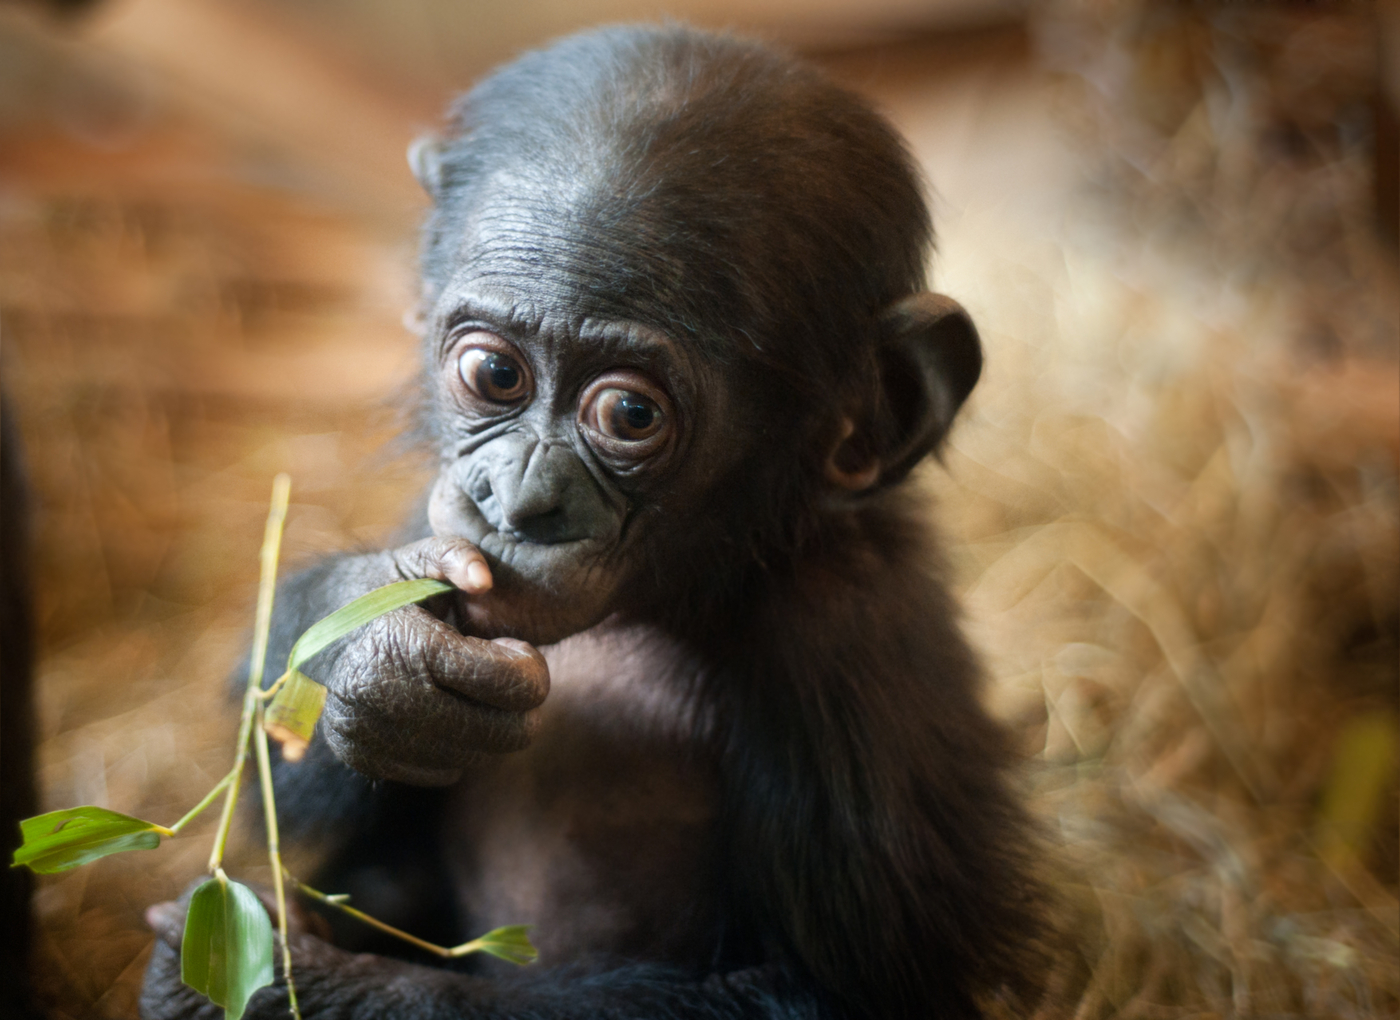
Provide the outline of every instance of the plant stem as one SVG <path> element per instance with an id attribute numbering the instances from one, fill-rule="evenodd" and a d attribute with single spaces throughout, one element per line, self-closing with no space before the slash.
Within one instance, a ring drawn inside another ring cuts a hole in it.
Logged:
<path id="1" fill-rule="evenodd" d="M 291 675 L 291 670 L 286 672 L 264 690 L 260 690 L 256 692 L 256 697 L 261 701 L 265 702 L 271 699 L 285 684 Z"/>
<path id="2" fill-rule="evenodd" d="M 267 847 L 274 880 L 274 888 L 278 914 L 278 927 L 282 946 L 283 968 L 291 1013 L 297 1020 L 301 1020 L 293 977 L 292 962 L 288 938 L 288 920 L 283 876 L 284 872 L 280 855 L 280 841 L 267 739 L 263 724 L 264 706 L 260 701 L 257 705 L 254 730 L 254 738 L 265 816 Z"/>
<path id="3" fill-rule="evenodd" d="M 180 819 L 166 830 L 167 835 L 173 836 L 206 809 L 220 793 L 233 781 L 235 773 L 232 769 L 204 797 L 200 802 Z"/>
<path id="4" fill-rule="evenodd" d="M 236 757 L 209 863 L 209 869 L 217 873 L 220 869 L 237 799 L 260 691 L 269 632 L 278 558 L 283 527 L 289 501 L 290 479 L 286 474 L 278 474 L 274 480 L 271 507 L 267 521 L 260 557 L 261 567 L 253 646 L 249 667 L 248 689 L 245 694 L 236 746 Z"/>
<path id="5" fill-rule="evenodd" d="M 368 925 L 443 958 L 456 958 L 479 950 L 481 939 L 474 940 L 455 947 L 443 947 L 426 941 L 394 927 L 343 903 L 338 898 L 330 896 L 303 883 L 287 871 L 286 876 L 301 892 L 317 900 L 342 911 Z"/>

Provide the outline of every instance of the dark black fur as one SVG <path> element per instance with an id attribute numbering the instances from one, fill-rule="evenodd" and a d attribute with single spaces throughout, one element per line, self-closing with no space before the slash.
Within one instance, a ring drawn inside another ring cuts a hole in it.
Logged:
<path id="1" fill-rule="evenodd" d="M 417 167 L 436 204 L 424 236 L 424 310 L 432 438 L 443 450 L 448 512 L 479 515 L 474 503 L 549 493 L 533 517 L 511 518 L 523 551 L 487 555 L 498 584 L 491 597 L 440 598 L 432 612 L 469 632 L 551 643 L 582 629 L 583 674 L 617 674 L 675 697 L 679 736 L 644 710 L 550 715 L 529 752 L 536 777 L 565 776 L 567 816 L 589 822 L 594 780 L 663 730 L 648 768 L 698 790 L 703 834 L 678 859 L 680 912 L 619 927 L 616 941 L 551 949 L 549 965 L 507 974 L 492 966 L 436 969 L 385 957 L 353 957 L 307 934 L 294 945 L 305 1017 L 976 1017 L 979 998 L 1034 994 L 1039 933 L 1028 823 L 1007 786 L 1008 745 L 977 701 L 978 669 L 960 633 L 925 515 L 897 484 L 939 441 L 981 367 L 975 334 L 960 310 L 921 292 L 932 235 L 915 168 L 895 132 L 862 102 L 807 66 L 752 43 L 675 28 L 606 30 L 570 38 L 495 73 L 455 106 L 446 138 L 418 152 Z M 502 713 L 469 701 L 458 744 L 384 721 L 400 704 L 377 679 L 391 668 L 409 679 L 428 616 L 410 616 L 331 651 L 310 671 L 332 689 L 325 730 L 301 765 L 279 765 L 279 807 L 296 833 L 334 848 L 320 887 L 354 893 L 361 907 L 444 943 L 465 940 L 491 915 L 452 882 L 482 878 L 472 812 L 501 815 L 495 767 L 477 740 L 531 741 L 541 691 Z M 608 365 L 592 326 L 621 320 L 669 336 L 691 368 L 670 383 L 683 430 L 663 468 L 609 474 L 577 434 L 569 380 Z M 451 289 L 499 285 L 518 295 L 489 325 L 533 362 L 541 396 L 485 439 L 440 362 L 460 330 Z M 329 561 L 281 587 L 268 676 L 301 629 L 356 594 L 421 562 L 404 551 Z M 162 932 L 148 978 L 143 1014 L 154 1019 L 197 1014 L 197 999 L 177 989 L 172 932 Z M 571 900 L 613 908 L 613 887 L 643 882 L 646 866 L 622 840 L 617 872 L 567 888 Z M 534 533 L 602 535 L 622 513 L 617 550 L 586 561 Z M 451 786 L 433 791 L 362 778 L 339 761 L 347 757 L 364 773 Z M 488 471 L 453 476 L 509 443 L 524 444 Z M 399 951 L 345 928 L 337 936 L 381 953 Z M 278 993 L 255 998 L 256 1016 L 278 1015 Z M 567 448 L 554 467 L 530 467 L 542 450 Z M 554 702 L 571 690 L 559 672 Z"/>

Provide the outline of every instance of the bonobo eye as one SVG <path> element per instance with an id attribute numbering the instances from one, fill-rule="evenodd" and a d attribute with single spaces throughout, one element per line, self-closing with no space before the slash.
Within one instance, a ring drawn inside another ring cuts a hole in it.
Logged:
<path id="1" fill-rule="evenodd" d="M 608 436 L 628 442 L 638 442 L 649 438 L 662 428 L 664 414 L 655 402 L 638 393 L 615 388 L 608 388 L 597 394 L 595 411 L 598 430 Z"/>
<path id="2" fill-rule="evenodd" d="M 649 456 L 663 447 L 672 433 L 674 425 L 670 401 L 665 393 L 648 379 L 635 372 L 617 371 L 605 374 L 587 387 L 581 397 L 579 419 L 588 438 L 602 452 L 633 459 Z"/>
<path id="3" fill-rule="evenodd" d="M 458 372 L 462 381 L 473 394 L 485 401 L 496 404 L 514 404 L 528 395 L 530 389 L 528 372 L 516 358 L 500 350 L 482 346 L 473 346 L 464 350 L 458 358 Z"/>

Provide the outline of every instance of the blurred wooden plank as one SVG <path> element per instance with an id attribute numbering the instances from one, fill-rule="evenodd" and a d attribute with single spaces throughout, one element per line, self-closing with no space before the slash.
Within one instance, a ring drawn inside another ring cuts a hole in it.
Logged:
<path id="1" fill-rule="evenodd" d="M 366 80 L 363 70 L 342 63 L 283 24 L 271 12 L 253 5 L 225 3 L 190 3 L 179 0 L 130 0 L 102 9 L 91 29 L 90 41 L 169 75 L 174 98 L 213 128 L 279 148 L 308 171 L 304 179 L 324 187 L 330 196 L 389 229 L 402 230 L 414 223 L 427 202 L 404 161 L 407 146 L 423 126 L 436 122 L 442 98 Z"/>

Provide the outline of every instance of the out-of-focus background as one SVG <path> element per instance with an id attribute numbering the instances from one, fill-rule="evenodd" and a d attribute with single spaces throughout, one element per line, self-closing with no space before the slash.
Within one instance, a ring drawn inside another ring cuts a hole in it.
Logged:
<path id="1" fill-rule="evenodd" d="M 414 298 L 414 231 L 425 205 L 403 162 L 408 141 L 435 123 L 449 96 L 510 55 L 585 24 L 664 15 L 757 34 L 808 53 L 892 117 L 926 169 L 941 240 L 933 282 L 969 307 L 983 332 L 989 366 L 944 459 L 917 476 L 946 534 L 969 627 L 989 667 L 988 698 L 1019 737 L 1061 928 L 1042 1017 L 1400 1016 L 1400 911 L 1397 907 L 1397 702 L 1400 690 L 1400 368 L 1397 364 L 1396 133 L 1400 15 L 1394 4 L 1181 4 L 1148 0 L 860 0 L 584 0 L 511 3 L 434 0 L 112 0 L 108 3 L 0 6 L 0 375 L 30 483 L 37 658 L 35 735 L 40 808 L 92 803 L 170 823 L 226 771 L 236 718 L 222 691 L 250 624 L 258 545 L 272 474 L 294 476 L 285 561 L 386 539 L 418 490 L 425 465 L 394 441 L 411 399 L 416 349 L 400 318 Z M 131 1017 L 150 940 L 140 913 L 201 873 L 212 817 L 185 838 L 37 882 L 33 970 L 41 1009 L 52 1018 Z M 238 867 L 253 881 L 267 877 L 255 845 L 241 846 Z"/>

